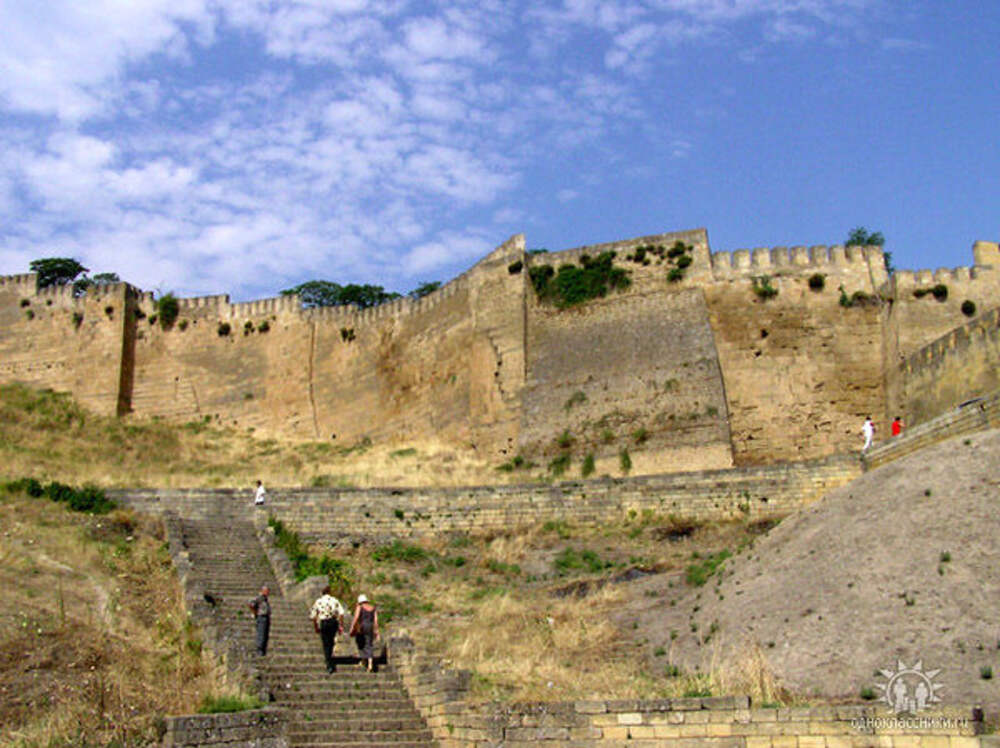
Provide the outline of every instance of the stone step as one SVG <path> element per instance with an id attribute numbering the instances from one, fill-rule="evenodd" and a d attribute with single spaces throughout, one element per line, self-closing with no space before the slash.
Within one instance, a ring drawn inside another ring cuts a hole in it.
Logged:
<path id="1" fill-rule="evenodd" d="M 289 745 L 305 748 L 326 748 L 389 745 L 398 748 L 434 745 L 432 737 L 393 669 L 385 665 L 377 673 L 368 673 L 358 664 L 355 642 L 341 633 L 334 651 L 338 670 L 326 674 L 321 642 L 308 617 L 308 605 L 284 599 L 246 508 L 233 505 L 233 511 L 223 511 L 206 520 L 180 522 L 190 568 L 187 587 L 209 594 L 217 601 L 215 605 L 199 600 L 193 601 L 196 611 L 229 640 L 252 653 L 255 641 L 255 626 L 247 606 L 263 584 L 270 586 L 272 614 L 268 654 L 262 657 L 253 655 L 253 661 L 277 706 L 289 711 Z"/>
<path id="2" fill-rule="evenodd" d="M 431 739 L 430 731 L 417 729 L 381 731 L 377 730 L 346 730 L 336 729 L 321 733 L 300 730 L 296 729 L 290 729 L 288 734 L 290 742 L 294 745 L 307 741 L 311 744 L 325 744 L 329 741 L 339 743 L 355 743 L 363 741 L 368 745 L 389 744 L 395 744 L 405 742 L 412 742 Z"/>
<path id="3" fill-rule="evenodd" d="M 283 706 L 290 705 L 302 710 L 315 709 L 320 707 L 334 711 L 338 709 L 346 713 L 354 714 L 362 708 L 356 696 L 345 696 L 339 699 L 324 693 L 299 693 L 291 692 L 283 688 L 271 689 L 276 704 Z M 364 706 L 365 713 L 375 713 L 386 710 L 400 710 L 412 707 L 411 702 L 403 696 L 392 697 L 385 694 L 376 697 L 366 696 Z"/>
<path id="4" fill-rule="evenodd" d="M 395 748 L 426 748 L 435 744 L 430 737 L 418 740 L 403 742 L 388 740 L 373 735 L 356 741 L 349 741 L 341 739 L 324 739 L 298 738 L 289 740 L 289 748 L 362 748 L 375 745 L 391 745 Z"/>

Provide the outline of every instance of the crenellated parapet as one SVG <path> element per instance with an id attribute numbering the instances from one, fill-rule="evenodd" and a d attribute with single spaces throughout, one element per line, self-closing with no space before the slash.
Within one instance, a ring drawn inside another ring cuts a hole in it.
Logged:
<path id="1" fill-rule="evenodd" d="M 973 267 L 962 266 L 953 268 L 940 268 L 936 270 L 904 270 L 896 271 L 893 276 L 893 282 L 897 294 L 903 294 L 919 289 L 924 289 L 939 284 L 963 284 L 997 275 L 991 269 L 977 266 Z"/>
<path id="2" fill-rule="evenodd" d="M 809 247 L 804 246 L 746 249 L 716 252 L 711 255 L 712 277 L 716 280 L 730 280 L 765 275 L 804 275 L 819 273 L 835 276 L 856 276 L 877 287 L 884 279 L 885 273 L 883 252 L 880 247 L 854 247 L 817 245 Z"/>
<path id="3" fill-rule="evenodd" d="M 298 313 L 301 309 L 299 297 L 295 295 L 283 295 L 281 296 L 231 304 L 231 316 L 240 318 L 290 314 Z"/>
<path id="4" fill-rule="evenodd" d="M 910 355 L 900 365 L 901 370 L 908 375 L 930 367 L 936 367 L 947 357 L 960 353 L 978 340 L 985 339 L 997 340 L 1000 336 L 1000 308 L 996 308 L 977 317 L 966 324 L 956 328 Z"/>
<path id="5" fill-rule="evenodd" d="M 34 293 L 37 285 L 37 274 L 33 273 L 27 273 L 25 274 L 20 274 L 0 276 L 0 287 L 25 293 Z"/>

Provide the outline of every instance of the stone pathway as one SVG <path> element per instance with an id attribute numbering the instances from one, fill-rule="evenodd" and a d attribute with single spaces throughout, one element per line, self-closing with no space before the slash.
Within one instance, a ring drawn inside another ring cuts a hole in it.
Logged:
<path id="1" fill-rule="evenodd" d="M 320 640 L 313 630 L 305 605 L 284 598 L 244 506 L 235 506 L 229 512 L 220 507 L 213 515 L 200 519 L 181 519 L 181 537 L 191 564 L 186 583 L 206 595 L 203 611 L 214 622 L 220 641 L 230 641 L 255 660 L 275 705 L 289 711 L 289 745 L 312 748 L 339 748 L 386 745 L 401 748 L 435 745 L 430 732 L 409 698 L 391 664 L 382 664 L 376 673 L 367 673 L 354 656 L 344 655 L 354 643 L 338 637 L 338 672 L 327 674 L 323 660 Z M 272 620 L 268 653 L 263 658 L 255 654 L 254 625 L 247 606 L 264 583 L 271 589 Z"/>

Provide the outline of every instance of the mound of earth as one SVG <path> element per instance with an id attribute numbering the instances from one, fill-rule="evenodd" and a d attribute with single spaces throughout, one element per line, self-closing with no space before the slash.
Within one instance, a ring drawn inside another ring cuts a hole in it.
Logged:
<path id="1" fill-rule="evenodd" d="M 735 659 L 757 644 L 782 686 L 804 696 L 856 700 L 867 687 L 880 699 L 888 677 L 879 671 L 896 672 L 899 663 L 931 672 L 942 705 L 1000 706 L 1000 690 L 996 678 L 1000 678 L 1000 553 L 1000 431 L 994 430 L 944 442 L 872 471 L 783 522 L 752 545 L 737 552 L 704 586 L 683 588 L 663 580 L 649 582 L 639 611 L 633 610 L 638 629 L 660 656 L 651 659 L 705 672 Z"/>

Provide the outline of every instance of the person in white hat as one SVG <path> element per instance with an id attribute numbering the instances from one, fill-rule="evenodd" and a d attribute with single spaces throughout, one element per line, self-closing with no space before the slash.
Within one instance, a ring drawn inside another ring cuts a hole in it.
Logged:
<path id="1" fill-rule="evenodd" d="M 361 660 L 365 662 L 367 672 L 374 672 L 374 643 L 379 636 L 378 615 L 376 606 L 362 593 L 357 599 L 352 625 L 350 631 L 350 635 L 355 637 Z"/>

